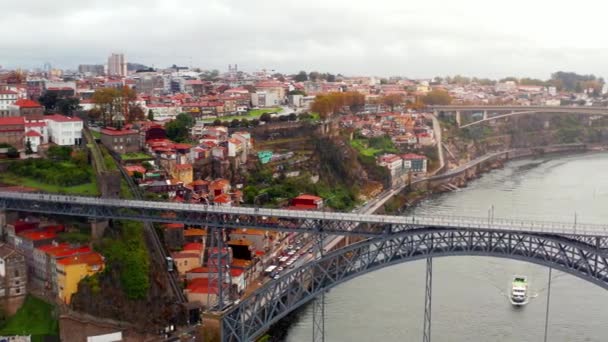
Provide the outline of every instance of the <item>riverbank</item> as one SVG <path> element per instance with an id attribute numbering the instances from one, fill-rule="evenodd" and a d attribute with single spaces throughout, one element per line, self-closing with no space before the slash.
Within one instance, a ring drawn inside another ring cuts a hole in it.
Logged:
<path id="1" fill-rule="evenodd" d="M 385 203 L 383 207 L 375 213 L 395 214 L 399 214 L 414 207 L 423 201 L 435 196 L 445 193 L 460 190 L 466 187 L 469 182 L 479 178 L 483 175 L 494 170 L 503 168 L 506 163 L 524 159 L 530 159 L 541 158 L 551 156 L 564 156 L 577 154 L 594 153 L 600 153 L 608 151 L 608 146 L 590 146 L 582 144 L 573 144 L 569 145 L 561 145 L 547 146 L 530 149 L 520 149 L 510 152 L 507 159 L 499 159 L 489 162 L 483 166 L 475 168 L 472 172 L 467 172 L 465 177 L 460 177 L 459 182 L 455 185 L 448 182 L 449 186 L 438 186 L 428 189 L 421 189 L 415 190 L 411 188 L 407 187 L 400 193 L 396 195 Z"/>

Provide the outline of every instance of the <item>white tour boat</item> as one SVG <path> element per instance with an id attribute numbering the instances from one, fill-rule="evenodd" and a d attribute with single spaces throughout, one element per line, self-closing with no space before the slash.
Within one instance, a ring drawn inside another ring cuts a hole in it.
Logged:
<path id="1" fill-rule="evenodd" d="M 511 292 L 509 297 L 512 305 L 517 306 L 522 306 L 527 304 L 529 300 L 528 291 L 528 286 L 527 277 L 523 276 L 514 276 L 512 284 Z"/>

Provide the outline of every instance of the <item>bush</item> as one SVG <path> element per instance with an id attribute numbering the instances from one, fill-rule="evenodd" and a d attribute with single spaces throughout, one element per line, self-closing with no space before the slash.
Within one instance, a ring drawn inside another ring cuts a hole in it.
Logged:
<path id="1" fill-rule="evenodd" d="M 36 179 L 45 183 L 53 185 L 66 186 L 74 186 L 89 183 L 91 179 L 91 173 L 89 168 L 85 168 L 72 162 L 63 162 L 59 163 L 48 160 L 38 159 L 30 159 L 14 163 L 9 166 L 9 171 L 14 174 Z"/>
<path id="2" fill-rule="evenodd" d="M 72 151 L 72 148 L 68 146 L 51 146 L 48 150 L 47 154 L 50 159 L 58 161 L 65 161 L 70 160 Z"/>
<path id="3" fill-rule="evenodd" d="M 138 222 L 126 221 L 121 221 L 121 238 L 110 241 L 105 241 L 101 248 L 102 254 L 106 257 L 109 267 L 118 270 L 120 275 L 120 280 L 122 288 L 129 299 L 141 299 L 146 297 L 149 287 L 149 265 L 148 252 L 144 240 L 142 224 Z"/>

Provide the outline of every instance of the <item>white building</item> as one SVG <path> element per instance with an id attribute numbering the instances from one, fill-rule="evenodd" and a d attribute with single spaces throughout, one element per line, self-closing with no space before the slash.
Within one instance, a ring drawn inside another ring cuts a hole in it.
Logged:
<path id="1" fill-rule="evenodd" d="M 83 123 L 80 118 L 68 117 L 57 114 L 45 116 L 45 121 L 47 125 L 49 140 L 51 142 L 61 146 L 65 146 L 80 145 L 82 141 L 82 135 Z"/>
<path id="2" fill-rule="evenodd" d="M 17 101 L 18 97 L 18 93 L 14 91 L 10 90 L 0 90 L 0 117 L 4 117 L 9 116 L 9 106 L 13 104 Z"/>
<path id="3" fill-rule="evenodd" d="M 33 152 L 38 152 L 38 148 L 40 145 L 48 143 L 48 132 L 46 123 L 43 121 L 30 122 L 25 122 L 25 129 L 24 146 L 27 146 L 27 142 L 29 141 Z"/>
<path id="4" fill-rule="evenodd" d="M 113 76 L 127 76 L 127 63 L 126 59 L 123 54 L 119 54 L 113 53 L 108 59 L 108 66 L 107 64 L 108 71 L 108 75 Z"/>
<path id="5" fill-rule="evenodd" d="M 387 168 L 393 176 L 399 173 L 403 167 L 403 162 L 402 158 L 394 154 L 385 154 L 378 158 L 378 165 L 382 166 Z"/>
<path id="6" fill-rule="evenodd" d="M 153 120 L 157 121 L 174 120 L 178 114 L 182 113 L 182 107 L 168 105 L 158 104 L 144 106 L 147 115 L 147 111 L 151 110 L 153 114 Z"/>
<path id="7" fill-rule="evenodd" d="M 279 105 L 279 98 L 276 92 L 259 91 L 251 94 L 251 99 L 253 107 L 274 107 Z"/>

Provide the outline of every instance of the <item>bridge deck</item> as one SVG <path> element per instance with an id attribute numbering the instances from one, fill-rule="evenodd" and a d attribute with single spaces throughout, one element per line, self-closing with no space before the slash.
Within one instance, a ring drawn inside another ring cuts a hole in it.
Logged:
<path id="1" fill-rule="evenodd" d="M 450 216 L 396 216 L 317 211 L 305 211 L 243 207 L 225 207 L 196 204 L 173 203 L 58 195 L 50 194 L 0 192 L 0 208 L 8 210 L 57 214 L 98 218 L 133 219 L 154 222 L 179 222 L 187 224 L 204 225 L 211 227 L 245 227 L 298 232 L 316 232 L 321 230 L 331 234 L 342 235 L 351 234 L 372 236 L 397 233 L 414 227 L 430 226 L 452 228 L 486 229 L 594 236 L 608 236 L 608 225 L 520 220 L 495 218 L 491 220 L 485 218 Z"/>

